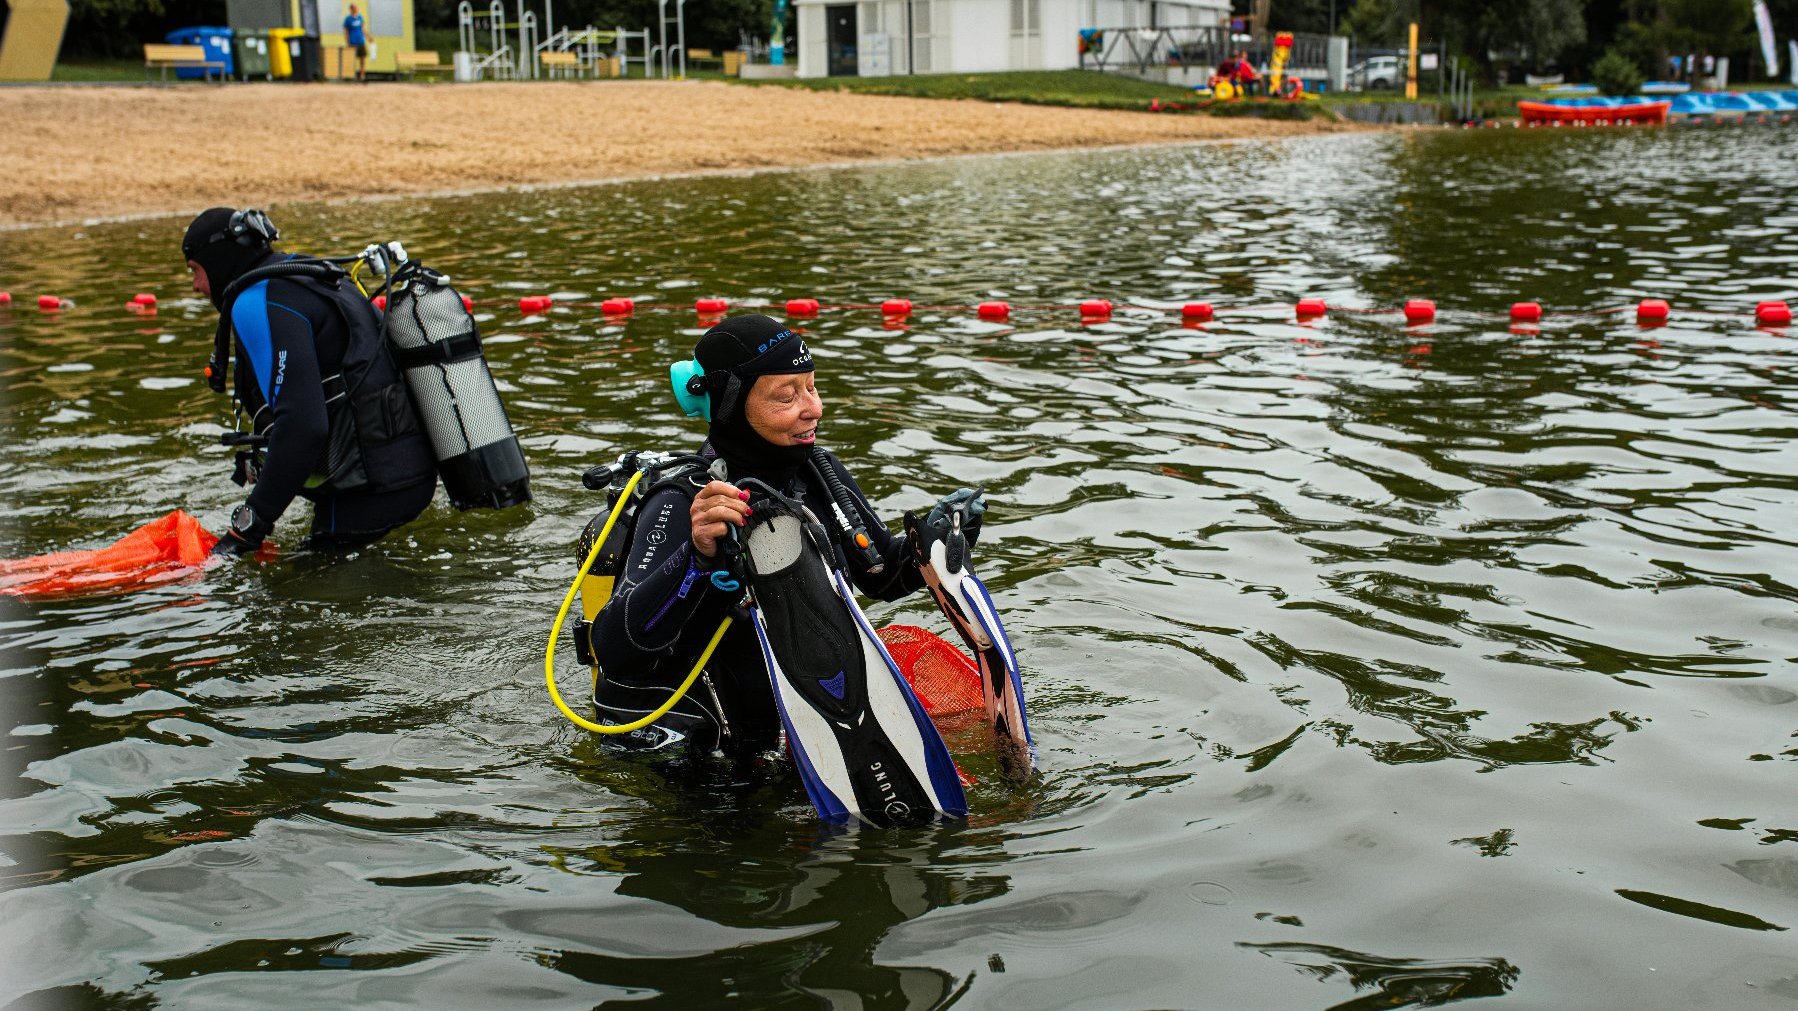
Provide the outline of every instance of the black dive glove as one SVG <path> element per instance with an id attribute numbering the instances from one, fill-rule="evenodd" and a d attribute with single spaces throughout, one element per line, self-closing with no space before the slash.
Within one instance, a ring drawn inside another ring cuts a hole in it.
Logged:
<path id="1" fill-rule="evenodd" d="M 213 555 L 237 556 L 252 553 L 259 549 L 273 526 L 272 522 L 262 520 L 246 501 L 234 510 L 229 528 L 219 539 L 213 550 Z"/>
<path id="2" fill-rule="evenodd" d="M 959 506 L 963 513 L 961 529 L 970 549 L 976 544 L 986 506 L 983 493 L 978 489 L 962 488 L 938 500 L 924 520 L 924 524 L 940 529 L 946 529 L 950 521 L 950 513 Z"/>

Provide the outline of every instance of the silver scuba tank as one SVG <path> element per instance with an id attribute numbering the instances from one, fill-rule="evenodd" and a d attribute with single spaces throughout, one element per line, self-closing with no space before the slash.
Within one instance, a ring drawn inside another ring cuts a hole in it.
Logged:
<path id="1" fill-rule="evenodd" d="M 482 352 L 476 322 L 445 275 L 408 260 L 393 271 L 383 326 L 396 363 L 401 368 L 423 428 L 435 451 L 439 472 L 452 504 L 458 509 L 510 507 L 531 500 L 527 465 Z"/>

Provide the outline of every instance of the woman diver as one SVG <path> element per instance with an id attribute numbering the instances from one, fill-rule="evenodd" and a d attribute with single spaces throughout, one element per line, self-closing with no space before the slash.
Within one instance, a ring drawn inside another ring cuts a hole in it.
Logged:
<path id="1" fill-rule="evenodd" d="M 720 322 L 701 336 L 693 361 L 674 366 L 675 393 L 692 416 L 705 416 L 711 427 L 698 455 L 706 461 L 660 481 L 645 494 L 614 593 L 592 622 L 589 639 L 599 670 L 594 699 L 601 722 L 622 725 L 654 711 L 682 682 L 723 620 L 738 607 L 743 595 L 730 579 L 711 576 L 730 567 L 735 536 L 754 514 L 744 483 L 751 480 L 802 503 L 841 536 L 831 538 L 836 564 L 863 594 L 886 602 L 923 589 L 925 581 L 907 537 L 890 533 L 841 461 L 817 445 L 818 424 L 823 414 L 811 353 L 801 337 L 766 315 L 743 315 Z M 734 621 L 695 684 L 673 709 L 647 727 L 610 738 L 633 750 L 663 750 L 751 759 L 780 747 L 782 725 L 764 656 L 750 622 Z M 964 489 L 942 499 L 932 516 L 958 509 L 971 546 L 985 505 L 976 491 Z"/>

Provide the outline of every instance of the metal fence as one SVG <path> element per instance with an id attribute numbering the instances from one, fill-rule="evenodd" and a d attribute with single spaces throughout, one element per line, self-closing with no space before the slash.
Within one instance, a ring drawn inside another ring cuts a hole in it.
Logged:
<path id="1" fill-rule="evenodd" d="M 1253 43 L 1234 41 L 1228 29 L 1216 26 L 1183 26 L 1158 28 L 1115 28 L 1089 29 L 1081 31 L 1080 68 L 1138 76 L 1160 76 L 1170 69 L 1210 69 L 1239 52 L 1246 52 L 1251 64 L 1264 69 L 1272 64 L 1273 39 L 1264 37 Z M 1327 62 L 1327 35 L 1297 34 L 1288 63 L 1289 72 L 1321 73 Z"/>

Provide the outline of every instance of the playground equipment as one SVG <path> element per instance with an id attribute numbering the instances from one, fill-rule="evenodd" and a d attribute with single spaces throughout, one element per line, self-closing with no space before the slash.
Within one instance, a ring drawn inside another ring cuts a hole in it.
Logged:
<path id="1" fill-rule="evenodd" d="M 5 23 L 4 37 L 0 39 L 0 81 L 49 81 L 60 49 L 69 14 L 67 0 L 9 0 L 10 14 Z"/>
<path id="2" fill-rule="evenodd" d="M 674 0 L 674 16 L 668 15 L 668 0 L 658 0 L 660 35 L 658 48 L 661 55 L 661 76 L 666 79 L 670 76 L 671 55 L 678 54 L 679 70 L 677 76 L 681 79 L 686 78 L 686 50 L 684 34 L 684 5 L 687 0 Z M 675 49 L 671 51 L 668 45 L 668 31 L 671 24 L 675 27 L 676 35 Z"/>
<path id="3" fill-rule="evenodd" d="M 594 27 L 553 29 L 553 0 L 543 0 L 543 18 L 526 8 L 526 0 L 516 0 L 515 19 L 507 22 L 504 0 L 491 0 L 483 13 L 468 0 L 462 0 L 458 8 L 459 52 L 457 56 L 457 79 L 474 81 L 489 78 L 500 80 L 536 79 L 544 76 L 544 53 L 574 53 L 583 72 L 595 70 L 604 59 L 617 59 L 620 76 L 629 76 L 631 65 L 641 66 L 645 77 L 653 76 L 657 55 L 663 58 L 662 76 L 668 76 L 667 44 L 658 47 L 649 46 L 649 30 L 599 29 Z M 684 44 L 684 19 L 677 8 L 677 35 Z M 484 50 L 480 44 L 482 33 L 487 37 Z M 681 69 L 684 76 L 684 46 Z"/>
<path id="4" fill-rule="evenodd" d="M 620 27 L 608 30 L 588 26 L 581 29 L 565 28 L 553 34 L 538 45 L 538 65 L 542 65 L 542 53 L 573 53 L 583 73 L 599 74 L 598 68 L 608 59 L 617 60 L 617 76 L 629 77 L 633 63 L 642 68 L 643 76 L 651 76 L 650 64 L 654 57 L 647 29 L 627 30 Z"/>
<path id="5" fill-rule="evenodd" d="M 506 31 L 516 28 L 523 32 L 521 15 L 519 25 L 508 25 L 505 21 L 505 12 L 502 0 L 491 0 L 486 14 L 477 14 L 470 0 L 462 0 L 458 8 L 459 49 L 456 60 L 456 75 L 458 80 L 477 81 L 489 76 L 500 80 L 513 79 L 518 76 L 518 68 L 511 45 L 506 41 Z M 484 54 L 477 44 L 478 34 L 484 27 L 488 36 L 488 45 Z M 535 17 L 532 13 L 533 34 Z"/>
<path id="6" fill-rule="evenodd" d="M 1304 81 L 1296 75 L 1288 77 L 1286 71 L 1294 46 L 1295 35 L 1289 31 L 1276 34 L 1269 76 L 1268 94 L 1289 101 L 1296 101 L 1310 97 L 1306 95 Z"/>

